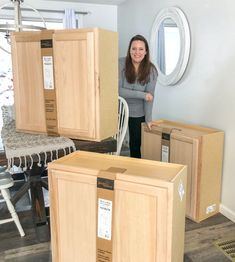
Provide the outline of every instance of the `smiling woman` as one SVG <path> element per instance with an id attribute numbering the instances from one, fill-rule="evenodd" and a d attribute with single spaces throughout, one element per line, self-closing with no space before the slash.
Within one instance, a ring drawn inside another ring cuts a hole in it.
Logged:
<path id="1" fill-rule="evenodd" d="M 129 135 L 130 157 L 141 158 L 141 154 L 140 150 L 141 144 L 141 123 L 145 121 L 148 126 L 151 130 L 152 116 L 152 109 L 157 78 L 157 71 L 154 65 L 150 61 L 149 47 L 146 39 L 141 35 L 137 35 L 132 37 L 130 41 L 126 57 L 120 59 L 119 64 L 119 96 L 123 97 L 127 102 L 129 109 Z"/>
<path id="2" fill-rule="evenodd" d="M 130 54 L 131 56 L 132 62 L 136 70 L 138 70 L 138 65 L 143 59 L 146 54 L 146 52 L 145 45 L 143 41 L 137 40 L 136 42 L 135 40 L 131 46 Z"/>

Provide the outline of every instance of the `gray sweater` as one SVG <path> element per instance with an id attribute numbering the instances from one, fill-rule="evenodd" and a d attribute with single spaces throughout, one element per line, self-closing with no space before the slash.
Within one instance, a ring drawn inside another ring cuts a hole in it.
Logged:
<path id="1" fill-rule="evenodd" d="M 135 83 L 131 84 L 127 82 L 124 69 L 125 69 L 125 58 L 120 58 L 119 61 L 119 95 L 124 98 L 127 102 L 129 107 L 129 116 L 132 117 L 140 117 L 145 116 L 145 121 L 148 122 L 152 121 L 152 112 L 153 102 L 154 101 L 150 102 L 145 101 L 145 97 L 146 93 L 150 93 L 154 96 L 155 89 L 157 78 L 157 74 L 156 70 L 151 70 L 150 81 L 146 84 L 142 85 L 136 81 Z"/>

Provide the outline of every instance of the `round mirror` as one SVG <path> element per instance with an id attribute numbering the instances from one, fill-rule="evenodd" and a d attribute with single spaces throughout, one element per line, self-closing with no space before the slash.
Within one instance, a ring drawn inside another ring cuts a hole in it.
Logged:
<path id="1" fill-rule="evenodd" d="M 188 62 L 190 50 L 190 36 L 189 27 L 185 16 L 183 12 L 178 8 L 174 7 L 170 7 L 162 10 L 157 16 L 152 27 L 150 45 L 152 57 L 153 62 L 157 68 L 159 74 L 158 81 L 163 85 L 173 85 L 177 83 L 181 78 L 186 68 Z"/>

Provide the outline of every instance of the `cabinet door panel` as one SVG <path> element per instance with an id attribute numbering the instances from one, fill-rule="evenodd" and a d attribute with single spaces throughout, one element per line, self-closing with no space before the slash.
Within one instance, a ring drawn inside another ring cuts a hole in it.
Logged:
<path id="1" fill-rule="evenodd" d="M 186 214 L 191 217 L 193 216 L 195 203 L 196 200 L 195 197 L 196 190 L 195 185 L 195 175 L 193 171 L 194 164 L 193 161 L 195 160 L 193 146 L 193 141 L 189 142 L 190 141 L 185 141 L 178 139 L 171 139 L 170 144 L 170 162 L 180 164 L 187 165 L 187 181 L 186 200 L 187 198 L 186 205 Z"/>
<path id="2" fill-rule="evenodd" d="M 167 226 L 167 190 L 165 189 L 128 183 L 119 181 L 116 181 L 115 198 L 115 210 L 114 231 L 113 256 L 114 262 L 121 262 L 125 261 L 132 262 L 162 262 L 171 261 L 168 256 L 170 253 L 171 247 L 167 245 L 167 227 L 170 223 Z"/>
<path id="3" fill-rule="evenodd" d="M 87 176 L 76 174 L 59 171 L 54 171 L 51 191 L 52 191 L 51 205 L 52 213 L 52 234 L 55 234 L 53 245 L 54 245 L 54 250 L 58 250 L 56 256 L 53 261 L 63 262 L 64 261 L 75 261 L 94 262 L 96 258 L 96 177 L 87 175 Z M 90 249 L 90 253 L 86 251 Z"/>
<path id="4" fill-rule="evenodd" d="M 44 104 L 44 98 L 42 78 L 41 50 L 39 38 L 36 40 L 26 41 L 19 39 L 15 39 L 13 36 L 12 41 L 12 55 L 13 65 L 15 101 L 16 113 L 16 126 L 17 130 L 28 131 L 33 131 L 41 133 L 45 133 L 46 131 L 45 113 Z"/>
<path id="5" fill-rule="evenodd" d="M 58 126 L 60 135 L 70 136 L 72 133 L 72 137 L 75 138 L 74 134 L 79 133 L 79 138 L 85 137 L 94 138 L 96 133 L 95 110 L 95 95 L 98 95 L 95 89 L 95 71 L 94 66 L 95 59 L 94 32 L 82 33 L 78 35 L 69 34 L 63 33 L 65 34 L 59 33 L 54 36 L 55 73 L 57 93 Z"/>

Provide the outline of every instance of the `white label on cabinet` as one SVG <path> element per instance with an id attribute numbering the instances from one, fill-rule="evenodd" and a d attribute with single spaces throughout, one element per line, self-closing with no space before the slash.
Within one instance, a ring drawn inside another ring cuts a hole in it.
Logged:
<path id="1" fill-rule="evenodd" d="M 184 187 L 182 182 L 181 179 L 178 187 L 178 191 L 180 198 L 181 202 L 182 201 L 185 193 Z"/>
<path id="2" fill-rule="evenodd" d="M 161 156 L 162 154 L 161 159 L 161 161 L 164 162 L 169 162 L 169 146 L 163 145 L 162 144 Z"/>
<path id="3" fill-rule="evenodd" d="M 54 85 L 53 68 L 53 57 L 51 56 L 43 56 L 43 69 L 44 85 L 44 89 L 54 89 Z"/>
<path id="4" fill-rule="evenodd" d="M 98 198 L 98 237 L 101 238 L 108 240 L 111 240 L 112 220 L 112 201 L 104 199 Z"/>
<path id="5" fill-rule="evenodd" d="M 214 212 L 216 209 L 216 204 L 215 204 L 208 206 L 206 209 L 206 214 L 208 214 Z"/>

